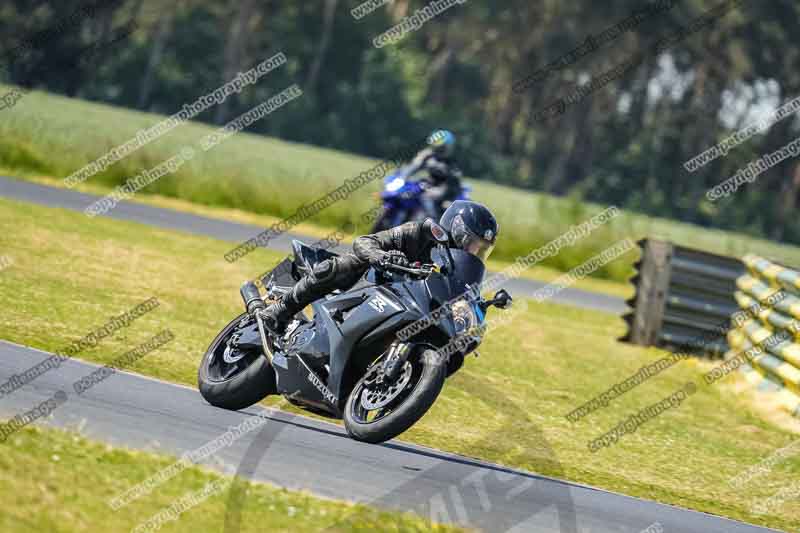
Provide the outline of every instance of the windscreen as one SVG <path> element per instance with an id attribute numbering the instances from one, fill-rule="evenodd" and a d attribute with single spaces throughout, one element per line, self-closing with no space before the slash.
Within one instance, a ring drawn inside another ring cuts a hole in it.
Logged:
<path id="1" fill-rule="evenodd" d="M 449 282 L 454 295 L 463 293 L 467 285 L 476 286 L 482 282 L 485 272 L 485 267 L 482 261 L 476 256 L 462 250 L 450 248 L 450 252 L 453 260 L 452 265 L 452 272 L 448 273 Z M 431 254 L 433 261 L 441 267 L 446 267 L 451 264 L 447 256 L 447 252 L 442 248 L 436 248 Z"/>

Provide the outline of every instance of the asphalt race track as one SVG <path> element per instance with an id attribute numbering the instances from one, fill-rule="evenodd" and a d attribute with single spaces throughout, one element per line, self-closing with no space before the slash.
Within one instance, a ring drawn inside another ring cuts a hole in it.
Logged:
<path id="1" fill-rule="evenodd" d="M 770 530 L 722 518 L 548 478 L 397 441 L 376 445 L 361 444 L 348 438 L 341 427 L 288 413 L 254 407 L 236 413 L 209 406 L 194 389 L 126 373 L 117 373 L 78 396 L 71 385 L 98 367 L 78 360 L 67 360 L 58 368 L 44 374 L 10 394 L 0 397 L 0 416 L 7 418 L 28 410 L 62 390 L 68 397 L 49 417 L 47 424 L 79 431 L 88 437 L 115 445 L 176 455 L 197 449 L 246 419 L 260 413 L 270 420 L 217 453 L 224 464 L 236 469 L 240 475 L 290 488 L 307 489 L 320 496 L 413 511 L 439 521 L 447 520 L 493 532 L 638 533 L 657 521 L 667 533 L 746 533 Z M 50 354 L 0 340 L 0 383 L 41 361 Z M 227 516 L 236 516 L 236 499 L 229 499 Z M 228 523 L 224 533 L 239 531 Z"/>
<path id="2" fill-rule="evenodd" d="M 210 237 L 238 244 L 247 240 L 262 232 L 266 228 L 211 218 L 132 202 L 121 202 L 105 216 Z M 101 197 L 66 189 L 46 186 L 9 178 L 0 177 L 0 196 L 48 206 L 81 211 Z M 567 287 L 552 298 L 554 302 L 617 314 L 623 313 L 627 308 L 623 299 L 602 294 Z M 528 296 L 546 283 L 521 278 L 509 280 L 504 286 L 513 296 Z M 269 248 L 290 253 L 292 239 L 298 239 L 308 243 L 317 242 L 317 238 L 288 233 L 269 240 Z"/>

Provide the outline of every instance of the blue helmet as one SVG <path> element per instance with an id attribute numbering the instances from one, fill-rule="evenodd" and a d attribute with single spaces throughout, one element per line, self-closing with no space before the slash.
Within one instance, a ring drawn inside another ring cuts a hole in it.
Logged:
<path id="1" fill-rule="evenodd" d="M 450 157 L 453 153 L 455 149 L 456 138 L 454 134 L 447 130 L 437 130 L 430 135 L 427 142 L 429 147 L 430 147 L 439 155 L 445 157 Z"/>

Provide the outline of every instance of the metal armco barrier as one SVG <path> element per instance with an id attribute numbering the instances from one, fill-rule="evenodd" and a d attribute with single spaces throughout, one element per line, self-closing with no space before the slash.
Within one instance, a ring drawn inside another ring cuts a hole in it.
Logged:
<path id="1" fill-rule="evenodd" d="M 644 239 L 637 242 L 641 250 L 641 259 L 634 264 L 637 273 L 631 280 L 636 288 L 636 294 L 626 302 L 634 310 L 622 317 L 628 324 L 628 333 L 619 340 L 647 346 L 658 346 L 670 350 L 720 356 L 728 350 L 726 336 L 731 315 L 739 309 L 734 296 L 736 281 L 745 271 L 744 265 L 737 259 L 713 254 L 654 239 Z"/>
<path id="2" fill-rule="evenodd" d="M 779 393 L 777 399 L 783 407 L 796 416 L 800 416 L 800 272 L 790 269 L 753 255 L 742 258 L 748 272 L 737 279 L 735 297 L 738 304 L 747 314 L 742 314 L 743 320 L 735 321 L 734 328 L 727 334 L 731 349 L 724 355 L 729 361 L 738 358 L 747 379 L 761 390 Z"/>

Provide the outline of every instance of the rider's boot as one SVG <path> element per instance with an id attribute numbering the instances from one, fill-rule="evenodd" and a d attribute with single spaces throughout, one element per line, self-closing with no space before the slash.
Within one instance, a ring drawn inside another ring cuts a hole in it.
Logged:
<path id="1" fill-rule="evenodd" d="M 330 260 L 325 260 L 315 265 L 312 273 L 303 276 L 288 293 L 284 294 L 279 301 L 267 308 L 262 314 L 265 319 L 265 325 L 280 337 L 285 334 L 286 328 L 296 314 L 303 310 L 306 306 L 330 293 L 333 289 L 346 287 L 356 282 L 365 269 L 364 265 L 353 256 L 345 256 Z"/>
<path id="2" fill-rule="evenodd" d="M 240 292 L 247 311 L 252 317 L 261 316 L 264 322 L 265 327 L 277 338 L 282 337 L 285 332 L 287 325 L 295 314 L 303 308 L 302 303 L 296 300 L 291 292 L 285 295 L 277 302 L 267 307 L 260 295 L 258 288 L 251 280 L 244 283 L 240 289 Z"/>
<path id="3" fill-rule="evenodd" d="M 269 306 L 261 315 L 264 321 L 264 325 L 273 334 L 280 338 L 285 334 L 287 326 L 294 316 L 299 310 L 295 310 L 293 305 L 291 305 L 292 301 L 291 294 L 287 294 L 277 302 Z"/>

